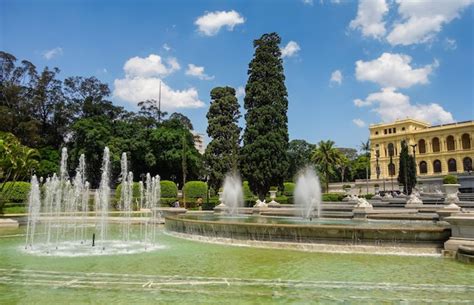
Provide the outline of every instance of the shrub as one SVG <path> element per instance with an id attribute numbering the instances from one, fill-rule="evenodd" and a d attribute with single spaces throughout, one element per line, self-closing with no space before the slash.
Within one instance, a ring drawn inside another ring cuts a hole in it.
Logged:
<path id="1" fill-rule="evenodd" d="M 322 200 L 325 201 L 342 201 L 343 197 L 344 199 L 344 194 L 334 193 L 326 193 L 322 195 Z"/>
<path id="2" fill-rule="evenodd" d="M 295 187 L 295 183 L 291 182 L 285 182 L 284 185 L 283 195 L 286 196 L 293 196 L 294 191 Z"/>
<path id="3" fill-rule="evenodd" d="M 343 189 L 350 189 L 351 187 L 351 185 L 345 184 L 343 185 Z"/>
<path id="4" fill-rule="evenodd" d="M 443 179 L 443 184 L 458 184 L 458 178 L 456 176 L 452 175 L 446 175 Z"/>
<path id="5" fill-rule="evenodd" d="M 8 201 L 18 203 L 26 202 L 28 199 L 29 193 L 31 186 L 29 182 L 18 181 L 14 183 L 12 182 L 6 182 L 4 188 L 2 184 L 0 184 L 0 188 L 3 188 L 2 192 L 0 192 L 0 198 L 5 201 Z"/>
<path id="6" fill-rule="evenodd" d="M 371 198 L 375 195 L 373 194 L 369 194 L 371 193 L 367 194 L 366 194 L 362 196 L 364 198 L 368 200 L 373 199 Z"/>
<path id="7" fill-rule="evenodd" d="M 183 189 L 185 197 L 188 198 L 197 198 L 201 197 L 202 198 L 206 198 L 207 190 L 207 185 L 205 182 L 199 181 L 189 181 L 184 185 L 184 189 Z"/>
<path id="8" fill-rule="evenodd" d="M 137 182 L 133 182 L 133 191 L 132 189 L 133 195 L 133 201 L 135 201 L 135 198 L 140 198 L 140 190 L 139 183 Z M 115 199 L 117 202 L 119 201 L 121 197 L 121 192 L 122 186 L 123 185 L 119 184 L 116 189 L 115 192 Z"/>
<path id="9" fill-rule="evenodd" d="M 177 197 L 178 189 L 176 185 L 173 181 L 166 180 L 162 180 L 161 182 L 160 180 L 161 192 L 161 197 L 171 198 L 175 198 Z"/>
<path id="10" fill-rule="evenodd" d="M 248 182 L 249 181 L 244 181 L 243 184 L 243 192 L 244 198 L 255 198 L 255 196 L 250 189 Z"/>
<path id="11" fill-rule="evenodd" d="M 174 203 L 177 200 L 176 197 L 164 197 L 160 198 L 160 206 L 165 207 L 172 207 Z"/>
<path id="12" fill-rule="evenodd" d="M 375 184 L 374 187 L 379 187 L 379 184 Z"/>
<path id="13" fill-rule="evenodd" d="M 278 191 L 278 187 L 275 186 L 271 186 L 270 189 L 270 191 Z"/>

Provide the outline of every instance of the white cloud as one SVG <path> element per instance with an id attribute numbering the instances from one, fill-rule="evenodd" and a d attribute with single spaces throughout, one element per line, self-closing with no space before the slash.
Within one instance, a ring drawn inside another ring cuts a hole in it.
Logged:
<path id="1" fill-rule="evenodd" d="M 313 0 L 302 0 L 303 4 L 312 6 L 313 4 Z"/>
<path id="2" fill-rule="evenodd" d="M 168 58 L 165 65 L 159 56 L 153 54 L 146 58 L 134 57 L 128 60 L 124 65 L 125 77 L 121 79 L 115 79 L 114 84 L 114 97 L 133 104 L 149 99 L 159 100 L 160 82 L 162 87 L 161 98 L 161 105 L 164 110 L 168 110 L 180 108 L 196 108 L 203 107 L 204 103 L 199 99 L 197 90 L 194 88 L 190 88 L 183 90 L 174 90 L 161 79 L 180 68 L 176 58 Z"/>
<path id="3" fill-rule="evenodd" d="M 443 109 L 443 107 L 436 103 L 426 104 L 411 104 L 409 97 L 399 92 L 396 92 L 394 88 L 383 88 L 380 92 L 372 93 L 364 100 L 356 99 L 353 103 L 358 107 L 368 107 L 372 106 L 372 111 L 379 115 L 383 122 L 390 122 L 399 119 L 403 119 L 408 117 L 432 123 L 450 123 L 454 121 L 451 113 Z"/>
<path id="4" fill-rule="evenodd" d="M 236 25 L 242 24 L 246 21 L 237 11 L 232 10 L 230 11 L 220 11 L 210 12 L 204 15 L 197 18 L 194 24 L 198 26 L 198 31 L 203 34 L 207 36 L 214 36 L 219 32 L 222 27 L 227 27 L 231 32 Z"/>
<path id="5" fill-rule="evenodd" d="M 281 49 L 281 54 L 282 58 L 288 57 L 292 57 L 296 55 L 301 49 L 299 45 L 294 41 L 290 41 L 286 46 Z"/>
<path id="6" fill-rule="evenodd" d="M 359 2 L 357 15 L 355 19 L 351 21 L 349 25 L 351 29 L 360 29 L 363 35 L 363 36 L 375 38 L 379 38 L 384 36 L 386 32 L 385 23 L 383 19 L 385 15 L 388 11 L 388 6 L 385 0 L 360 0 Z"/>
<path id="7" fill-rule="evenodd" d="M 393 25 L 394 27 L 387 37 L 388 42 L 392 45 L 408 45 L 428 42 L 432 40 L 437 33 L 441 31 L 442 27 L 446 24 L 459 17 L 463 9 L 474 3 L 474 0 L 448 0 L 444 1 L 436 0 L 425 0 L 421 1 L 405 0 L 397 0 L 398 5 L 398 12 L 402 19 Z"/>
<path id="8" fill-rule="evenodd" d="M 170 51 L 171 49 L 171 47 L 166 43 L 164 43 L 163 46 L 162 46 L 165 51 Z"/>
<path id="9" fill-rule="evenodd" d="M 357 127 L 362 128 L 366 126 L 366 124 L 362 119 L 356 118 L 358 119 L 353 119 L 352 121 Z"/>
<path id="10" fill-rule="evenodd" d="M 332 84 L 336 84 L 340 85 L 342 84 L 343 76 L 340 70 L 336 70 L 331 74 L 330 83 Z"/>
<path id="11" fill-rule="evenodd" d="M 243 86 L 239 86 L 236 91 L 236 97 L 239 99 L 244 97 L 245 95 L 245 88 Z"/>
<path id="12" fill-rule="evenodd" d="M 410 87 L 416 84 L 427 84 L 429 81 L 428 77 L 434 69 L 440 64 L 435 60 L 433 64 L 427 65 L 421 68 L 415 69 L 410 65 L 412 59 L 409 55 L 399 54 L 383 53 L 380 57 L 374 60 L 366 62 L 359 60 L 356 63 L 356 78 L 360 81 L 371 81 L 377 83 L 383 87 L 406 88 Z"/>
<path id="13" fill-rule="evenodd" d="M 124 70 L 127 75 L 132 77 L 137 76 L 147 77 L 156 76 L 164 77 L 180 69 L 179 64 L 175 58 L 168 58 L 165 64 L 160 56 L 154 54 L 150 54 L 147 58 L 135 57 L 131 58 L 124 64 Z"/>
<path id="14" fill-rule="evenodd" d="M 52 49 L 44 51 L 42 54 L 43 56 L 46 60 L 50 60 L 54 58 L 55 57 L 60 56 L 63 54 L 63 50 L 61 47 L 57 47 Z"/>
<path id="15" fill-rule="evenodd" d="M 204 67 L 193 65 L 195 64 L 188 64 L 188 68 L 185 73 L 187 75 L 196 77 L 202 80 L 210 80 L 214 79 L 214 76 L 210 76 L 204 73 Z"/>
<path id="16" fill-rule="evenodd" d="M 453 50 L 457 49 L 457 43 L 455 39 L 446 38 L 444 42 L 445 48 L 447 50 Z"/>

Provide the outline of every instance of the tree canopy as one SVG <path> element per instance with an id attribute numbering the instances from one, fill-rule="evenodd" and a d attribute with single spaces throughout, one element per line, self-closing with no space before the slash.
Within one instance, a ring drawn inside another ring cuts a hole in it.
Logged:
<path id="1" fill-rule="evenodd" d="M 207 133 L 211 140 L 206 149 L 205 155 L 206 167 L 209 177 L 209 184 L 214 190 L 218 190 L 222 184 L 225 173 L 238 170 L 238 158 L 241 128 L 237 125 L 240 114 L 238 101 L 235 95 L 235 89 L 230 87 L 217 87 L 211 90 L 211 101 L 207 115 L 208 122 Z"/>
<path id="2" fill-rule="evenodd" d="M 263 35 L 254 41 L 255 52 L 248 69 L 248 79 L 245 91 L 244 106 L 247 111 L 245 115 L 246 125 L 243 137 L 243 146 L 241 150 L 241 167 L 244 177 L 248 180 L 251 190 L 262 199 L 267 193 L 271 186 L 282 186 L 289 166 L 287 153 L 288 147 L 288 136 L 287 117 L 288 103 L 284 72 L 279 44 L 281 40 L 278 34 L 271 33 Z"/>

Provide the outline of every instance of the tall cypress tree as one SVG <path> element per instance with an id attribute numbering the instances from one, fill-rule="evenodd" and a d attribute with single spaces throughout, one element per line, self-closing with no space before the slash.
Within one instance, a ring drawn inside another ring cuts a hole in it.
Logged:
<path id="1" fill-rule="evenodd" d="M 245 89 L 246 93 L 244 101 L 244 106 L 247 111 L 245 115 L 246 123 L 243 139 L 244 144 L 241 150 L 241 166 L 244 177 L 248 180 L 250 188 L 260 199 L 264 198 L 271 186 L 282 186 L 289 164 L 287 155 L 288 143 L 287 111 L 288 105 L 283 66 L 279 44 L 281 40 L 277 33 L 263 34 L 259 39 L 254 41 L 255 54 L 249 65 L 248 74 L 248 81 Z"/>
<path id="2" fill-rule="evenodd" d="M 399 160 L 399 169 L 398 182 L 405 186 L 405 194 L 411 194 L 413 188 L 416 184 L 416 166 L 415 162 L 414 157 L 410 155 L 408 150 L 408 146 L 404 140 L 401 144 L 401 148 Z"/>
<path id="3" fill-rule="evenodd" d="M 230 87 L 217 87 L 211 90 L 211 102 L 207 116 L 208 122 L 207 133 L 211 140 L 206 149 L 205 157 L 206 165 L 209 175 L 209 185 L 216 190 L 221 186 L 225 174 L 230 171 L 236 171 L 238 164 L 238 155 L 240 139 L 240 133 L 241 129 L 237 124 L 240 117 L 239 104 L 235 94 L 235 89 Z"/>

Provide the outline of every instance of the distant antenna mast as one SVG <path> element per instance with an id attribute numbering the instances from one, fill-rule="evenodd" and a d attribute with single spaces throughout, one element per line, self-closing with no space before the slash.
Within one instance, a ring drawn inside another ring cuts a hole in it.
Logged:
<path id="1" fill-rule="evenodd" d="M 158 112 L 158 122 L 161 123 L 161 81 L 160 79 L 159 91 Z"/>

